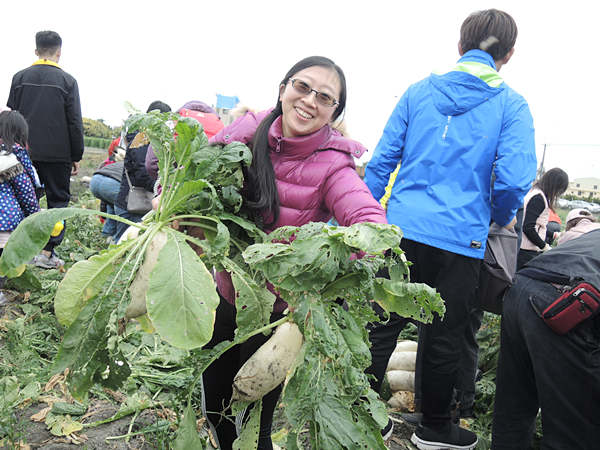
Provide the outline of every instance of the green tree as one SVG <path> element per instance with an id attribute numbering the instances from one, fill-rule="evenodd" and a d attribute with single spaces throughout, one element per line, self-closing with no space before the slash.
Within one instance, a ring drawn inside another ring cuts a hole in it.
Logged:
<path id="1" fill-rule="evenodd" d="M 100 138 L 106 139 L 110 139 L 113 133 L 110 127 L 105 124 L 101 121 L 87 118 L 83 118 L 84 136 Z"/>

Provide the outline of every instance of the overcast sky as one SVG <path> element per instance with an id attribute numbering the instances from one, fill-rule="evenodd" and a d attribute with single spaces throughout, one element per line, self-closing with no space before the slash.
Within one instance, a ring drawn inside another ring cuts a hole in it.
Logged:
<path id="1" fill-rule="evenodd" d="M 507 83 L 529 101 L 536 130 L 536 147 L 539 162 L 546 141 L 545 168 L 561 167 L 573 177 L 600 177 L 600 92 L 597 77 L 600 72 L 598 20 L 600 9 L 598 0 L 574 1 L 560 4 L 546 1 L 429 0 L 425 1 L 300 1 L 182 0 L 166 2 L 111 0 L 89 3 L 55 0 L 51 3 L 34 0 L 27 2 L 4 2 L 2 9 L 5 24 L 11 23 L 10 31 L 3 30 L 7 43 L 0 78 L 5 93 L 0 105 L 4 109 L 13 74 L 35 61 L 35 32 L 46 29 L 58 32 L 64 40 L 60 66 L 78 80 L 84 118 L 103 119 L 110 125 L 120 125 L 127 115 L 121 103 L 126 99 L 144 111 L 153 100 L 163 100 L 175 110 L 188 100 L 200 100 L 214 105 L 217 93 L 239 97 L 243 103 L 261 109 L 275 105 L 280 80 L 294 63 L 309 55 L 324 55 L 334 60 L 345 71 L 349 90 L 346 114 L 350 135 L 371 150 L 360 161 L 370 158 L 393 108 L 406 88 L 435 70 L 444 70 L 456 62 L 460 25 L 470 12 L 494 7 L 509 12 L 517 23 L 519 34 L 513 59 L 499 72 Z"/>

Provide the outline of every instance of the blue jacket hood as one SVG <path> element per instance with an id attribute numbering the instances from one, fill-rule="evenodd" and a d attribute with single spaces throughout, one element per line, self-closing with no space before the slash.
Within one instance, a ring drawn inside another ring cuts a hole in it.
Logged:
<path id="1" fill-rule="evenodd" d="M 365 171 L 365 182 L 376 199 L 383 197 L 391 174 L 402 161 L 388 203 L 387 220 L 402 229 L 404 238 L 469 257 L 483 260 L 491 217 L 502 227 L 511 222 L 535 178 L 536 166 L 533 120 L 525 99 L 507 85 L 498 74 L 492 58 L 484 52 L 475 50 L 467 53 L 451 71 L 443 75 L 433 75 L 410 86 L 402 96 L 387 123 L 382 136 Z M 493 193 L 491 187 L 492 172 L 496 177 Z"/>
<path id="2" fill-rule="evenodd" d="M 498 94 L 502 90 L 497 88 L 489 86 L 486 82 L 475 76 L 465 72 L 455 71 L 451 71 L 442 75 L 431 74 L 430 78 L 433 101 L 438 111 L 443 114 L 449 116 L 459 115 L 471 110 Z M 475 62 L 485 64 L 495 68 L 495 64 L 493 58 L 486 52 L 479 50 L 470 50 L 459 60 L 459 64 L 463 62 Z"/>

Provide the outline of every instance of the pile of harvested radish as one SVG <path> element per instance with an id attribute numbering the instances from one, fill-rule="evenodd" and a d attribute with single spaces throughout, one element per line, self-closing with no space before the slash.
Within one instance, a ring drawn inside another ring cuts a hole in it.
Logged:
<path id="1" fill-rule="evenodd" d="M 388 400 L 388 404 L 393 407 L 402 410 L 414 410 L 415 373 L 417 349 L 417 342 L 411 341 L 401 341 L 397 345 L 389 360 L 386 375 L 389 386 L 393 396 Z"/>

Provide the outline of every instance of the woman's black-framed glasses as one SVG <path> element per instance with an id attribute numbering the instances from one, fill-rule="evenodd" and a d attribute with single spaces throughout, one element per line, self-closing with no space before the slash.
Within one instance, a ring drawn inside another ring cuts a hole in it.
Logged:
<path id="1" fill-rule="evenodd" d="M 313 89 L 305 82 L 299 79 L 294 79 L 290 78 L 289 81 L 291 81 L 293 88 L 298 92 L 305 95 L 309 95 L 313 90 L 316 94 L 317 101 L 323 105 L 328 107 L 332 107 L 340 104 L 332 96 L 326 93 L 319 92 Z"/>

